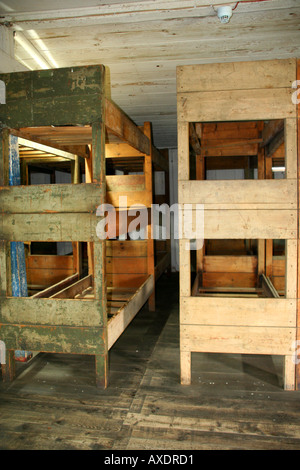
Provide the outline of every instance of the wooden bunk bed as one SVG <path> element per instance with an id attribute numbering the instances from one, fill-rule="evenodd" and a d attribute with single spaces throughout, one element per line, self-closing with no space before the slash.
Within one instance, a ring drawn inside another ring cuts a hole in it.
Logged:
<path id="1" fill-rule="evenodd" d="M 163 171 L 168 182 L 168 157 L 153 146 L 150 122 L 139 128 L 107 97 L 104 66 L 89 66 L 44 71 L 4 74 L 0 76 L 6 85 L 7 101 L 1 114 L 2 130 L 0 167 L 1 227 L 1 301 L 0 338 L 5 342 L 7 353 L 6 366 L 2 366 L 4 380 L 14 378 L 14 350 L 19 349 L 35 351 L 91 354 L 95 356 L 97 385 L 106 387 L 108 382 L 108 351 L 144 304 L 148 302 L 150 310 L 155 310 L 155 281 L 170 264 L 169 244 L 165 244 L 157 265 L 154 241 L 150 235 L 151 219 L 145 227 L 147 238 L 132 240 L 128 233 L 130 225 L 120 227 L 119 220 L 128 209 L 143 204 L 149 213 L 154 199 L 153 170 Z M 14 241 L 23 242 L 26 253 L 26 269 L 29 292 L 28 297 L 12 297 L 11 285 L 10 244 Z M 71 171 L 71 184 L 30 184 L 30 167 L 49 172 L 54 183 L 54 170 Z M 10 147 L 10 136 L 18 136 L 22 185 L 8 186 Z M 116 227 L 101 240 L 96 232 L 97 224 L 103 219 L 97 213 L 97 208 L 104 203 L 110 204 L 117 210 Z M 72 255 L 49 254 L 43 251 L 43 243 L 68 242 L 72 244 Z M 38 254 L 30 252 L 33 243 L 40 248 Z M 133 215 L 127 222 L 135 219 Z"/>
<path id="2" fill-rule="evenodd" d="M 296 351 L 298 299 L 297 286 L 298 237 L 297 214 L 298 209 L 297 140 L 297 109 L 291 98 L 293 82 L 296 78 L 297 60 L 249 62 L 178 67 L 177 76 L 179 154 L 178 174 L 179 182 L 179 204 L 194 204 L 202 204 L 204 213 L 203 246 L 195 252 L 186 249 L 187 239 L 180 240 L 180 329 L 181 383 L 191 384 L 191 352 L 280 355 L 284 357 L 284 388 L 290 390 L 296 389 Z M 284 178 L 274 178 L 274 169 L 284 167 Z M 228 169 L 238 177 L 226 178 Z"/>

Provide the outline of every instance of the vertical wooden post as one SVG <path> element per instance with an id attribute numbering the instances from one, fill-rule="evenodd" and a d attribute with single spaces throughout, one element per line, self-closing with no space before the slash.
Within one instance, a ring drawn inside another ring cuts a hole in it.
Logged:
<path id="1" fill-rule="evenodd" d="M 258 242 L 258 248 L 257 246 L 258 254 L 258 280 L 259 282 L 259 277 L 261 274 L 265 274 L 265 240 L 263 239 L 259 239 Z M 262 147 L 258 149 L 258 179 L 264 179 L 265 177 L 265 152 L 263 147 Z"/>
<path id="2" fill-rule="evenodd" d="M 272 239 L 268 239 L 267 241 L 266 239 L 265 254 L 265 273 L 268 277 L 272 276 L 273 260 L 273 241 Z M 272 179 L 273 176 L 272 171 L 272 157 L 267 157 L 266 155 L 265 162 L 265 179 Z"/>
<path id="3" fill-rule="evenodd" d="M 103 353 L 95 356 L 96 384 L 99 387 L 106 388 L 108 384 L 108 354 L 107 331 L 107 314 L 106 291 L 105 254 L 106 243 L 105 240 L 99 240 L 93 244 L 94 260 L 94 289 L 95 299 L 99 306 L 99 313 L 102 325 L 103 333 L 102 337 L 103 341 Z M 100 204 L 105 202 L 106 187 L 105 182 L 105 133 L 104 94 L 101 117 L 101 121 L 94 122 L 92 125 L 92 165 L 93 183 L 101 183 L 101 193 L 99 199 Z"/>
<path id="4" fill-rule="evenodd" d="M 196 179 L 199 180 L 204 180 L 205 178 L 205 157 L 200 155 L 196 155 Z M 203 267 L 205 248 L 205 242 L 203 239 L 203 244 L 202 248 L 196 250 L 196 267 L 197 275 L 198 275 L 203 272 Z"/>
<path id="5" fill-rule="evenodd" d="M 12 382 L 15 376 L 15 354 L 14 350 L 6 350 L 6 364 L 2 364 L 2 373 L 3 381 L 6 382 Z"/>
<path id="6" fill-rule="evenodd" d="M 299 342 L 300 345 L 300 301 L 299 297 L 300 289 L 300 240 L 299 225 L 300 219 L 299 215 L 300 205 L 300 102 L 297 105 L 297 163 L 297 188 L 298 192 L 297 196 L 298 202 L 297 210 L 298 218 L 298 235 L 297 246 L 298 250 L 297 261 L 297 309 L 296 332 L 296 346 Z M 296 354 L 300 352 L 300 348 L 298 347 L 295 352 L 296 372 L 296 390 L 300 390 L 300 354 Z M 300 80 L 300 60 L 297 60 L 297 80 Z M 298 96 L 299 99 L 299 93 Z"/>
<path id="7" fill-rule="evenodd" d="M 152 164 L 152 135 L 151 124 L 148 122 L 144 122 L 144 134 L 148 137 L 150 145 L 150 151 L 149 155 L 145 155 L 144 171 L 145 179 L 145 189 L 148 193 L 151 198 L 151 202 L 149 199 L 150 206 L 152 203 L 152 189 L 153 185 Z M 152 237 L 151 220 L 147 227 L 147 269 L 148 275 L 152 274 L 155 281 L 155 270 L 154 247 L 154 241 Z M 150 311 L 155 311 L 155 284 L 153 294 L 148 298 L 148 307 Z"/>
<path id="8" fill-rule="evenodd" d="M 92 171 L 92 157 L 91 148 L 89 145 L 89 158 L 85 158 L 85 180 L 86 184 L 91 183 L 92 183 L 93 178 Z M 94 257 L 93 250 L 93 244 L 92 242 L 88 242 L 87 246 L 88 260 L 88 274 L 94 276 L 94 270 L 93 261 Z"/>
<path id="9" fill-rule="evenodd" d="M 7 241 L 0 241 L 0 294 L 1 298 L 5 298 L 7 296 L 12 296 L 12 287 L 11 256 L 10 243 Z M 5 128 L 0 131 L 0 186 L 8 186 L 10 181 L 9 172 L 9 154 L 10 150 L 9 141 L 9 130 Z M 14 350 L 6 350 L 6 364 L 1 365 L 3 381 L 12 381 L 15 375 L 15 361 Z"/>
<path id="10" fill-rule="evenodd" d="M 79 276 L 80 277 L 82 273 L 82 244 L 79 242 L 74 242 L 72 243 L 73 251 L 73 264 L 74 272 L 77 272 Z M 76 154 L 75 159 L 75 160 L 71 162 L 71 166 L 72 184 L 80 184 L 80 163 L 79 158 Z"/>
<path id="11" fill-rule="evenodd" d="M 189 155 L 189 123 L 185 121 L 178 122 L 178 181 L 188 181 L 190 176 Z M 188 245 L 190 240 L 183 239 L 179 239 L 179 254 L 180 262 L 179 281 L 180 301 L 181 303 L 181 298 L 191 296 L 191 262 L 190 251 Z M 187 385 L 191 384 L 191 351 L 182 350 L 181 344 L 180 346 L 180 369 L 181 383 Z M 181 224 L 183 221 L 179 221 Z"/>
<path id="12" fill-rule="evenodd" d="M 189 351 L 181 351 L 180 354 L 181 375 L 181 384 L 184 385 L 190 385 L 191 383 L 191 352 Z"/>

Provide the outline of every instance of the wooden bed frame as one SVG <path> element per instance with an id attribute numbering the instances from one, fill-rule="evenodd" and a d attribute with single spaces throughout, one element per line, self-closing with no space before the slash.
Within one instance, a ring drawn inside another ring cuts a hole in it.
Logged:
<path id="1" fill-rule="evenodd" d="M 186 249 L 187 238 L 180 241 L 180 329 L 181 383 L 191 384 L 191 352 L 284 355 L 284 388 L 290 390 L 297 388 L 296 359 L 298 301 L 298 209 L 297 108 L 292 100 L 292 84 L 297 78 L 297 59 L 186 66 L 177 68 L 178 136 L 179 143 L 178 156 L 179 204 L 202 204 L 204 209 L 204 246 L 194 254 Z M 242 180 L 205 180 L 206 172 L 215 168 L 244 168 L 246 174 Z M 273 179 L 271 165 L 280 165 L 285 162 L 285 179 Z M 274 240 L 284 242 L 284 255 L 277 256 L 274 251 Z M 251 178 L 250 156 L 257 159 L 257 178 Z M 230 134 L 235 125 L 239 127 L 234 135 Z"/>
<path id="2" fill-rule="evenodd" d="M 144 240 L 129 240 L 127 227 L 121 231 L 117 223 L 115 239 L 100 240 L 96 233 L 97 224 L 101 218 L 96 215 L 97 207 L 105 203 L 113 204 L 118 213 L 138 204 L 144 204 L 149 211 L 154 200 L 153 169 L 165 172 L 166 195 L 168 188 L 168 153 L 159 151 L 153 146 L 150 122 L 139 127 L 109 99 L 105 82 L 105 67 L 101 65 L 19 73 L 1 74 L 0 79 L 6 84 L 6 105 L 1 107 L 0 172 L 1 235 L 0 250 L 1 296 L 0 337 L 5 343 L 7 351 L 6 365 L 2 365 L 3 378 L 11 381 L 14 376 L 14 350 L 91 354 L 95 356 L 97 386 L 107 387 L 108 381 L 108 351 L 147 300 L 150 310 L 155 310 L 155 282 L 170 263 L 170 248 L 168 240 L 159 245 L 160 252 L 155 251 L 155 242 L 150 236 L 151 220 L 146 227 L 148 238 Z M 10 244 L 13 240 L 28 243 L 27 270 L 31 292 L 29 297 L 12 297 L 10 257 Z M 29 185 L 28 166 L 33 164 L 56 168 L 72 166 L 72 184 Z M 23 185 L 13 187 L 8 185 L 9 171 L 10 135 L 18 136 Z M 72 242 L 73 256 L 31 255 L 30 242 Z M 124 173 L 138 172 L 143 174 L 106 175 L 108 165 L 113 169 L 125 169 Z M 119 196 L 127 196 L 127 207 L 118 207 Z M 83 245 L 86 250 L 86 266 L 83 266 Z M 85 171 L 85 182 L 80 181 Z"/>

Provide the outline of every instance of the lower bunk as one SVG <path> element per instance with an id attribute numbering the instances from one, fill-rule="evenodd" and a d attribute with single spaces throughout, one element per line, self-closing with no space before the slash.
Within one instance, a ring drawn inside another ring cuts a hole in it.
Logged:
<path id="1" fill-rule="evenodd" d="M 8 297 L 2 302 L 1 309 L 2 322 L 0 326 L 0 330 L 2 341 L 6 348 L 6 360 L 2 362 L 2 376 L 4 381 L 12 381 L 15 376 L 15 351 L 23 350 L 36 353 L 43 352 L 52 353 L 85 354 L 95 356 L 95 381 L 97 386 L 104 388 L 108 385 L 108 352 L 149 298 L 154 290 L 154 275 L 147 276 L 134 287 L 106 287 L 106 302 L 96 296 L 93 276 L 89 275 L 80 279 L 77 273 L 27 298 Z"/>
<path id="2" fill-rule="evenodd" d="M 107 345 L 107 350 L 110 350 L 113 345 L 121 335 L 152 294 L 154 290 L 154 279 L 151 274 L 144 279 L 142 277 L 135 287 L 106 287 L 106 293 Z M 88 275 L 78 281 L 78 273 L 61 281 L 56 284 L 33 295 L 31 299 L 43 298 L 56 299 L 73 299 L 81 302 L 95 300 L 93 280 L 93 275 Z"/>
<path id="3" fill-rule="evenodd" d="M 202 265 L 206 271 L 198 271 L 192 283 L 190 296 L 182 296 L 180 306 L 180 343 L 181 365 L 181 384 L 190 384 L 192 380 L 192 353 L 252 354 L 257 355 L 284 356 L 283 382 L 285 390 L 295 390 L 295 345 L 296 333 L 295 322 L 296 298 L 289 298 L 289 293 L 276 288 L 273 282 L 273 278 L 264 274 L 258 275 L 257 270 L 257 260 L 253 257 L 230 257 L 232 270 L 228 273 L 224 272 L 225 256 L 207 256 Z M 215 266 L 221 267 L 218 271 Z M 244 270 L 240 269 L 243 264 Z"/>

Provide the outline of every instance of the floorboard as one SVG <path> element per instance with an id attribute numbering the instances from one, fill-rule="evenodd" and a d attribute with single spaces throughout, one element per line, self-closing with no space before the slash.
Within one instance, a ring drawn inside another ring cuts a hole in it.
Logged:
<path id="1" fill-rule="evenodd" d="M 107 451 L 154 450 L 175 451 L 219 450 L 295 450 L 300 448 L 300 392 L 283 391 L 283 358 L 266 356 L 207 354 L 192 354 L 192 385 L 180 386 L 179 375 L 178 279 L 176 275 L 163 275 L 158 284 L 156 297 L 157 303 L 156 312 L 149 312 L 147 306 L 143 308 L 110 351 L 110 383 L 106 390 L 97 389 L 94 385 L 94 358 L 89 356 L 39 353 L 28 364 L 18 363 L 16 380 L 7 387 L 0 378 L 0 450 L 103 450 Z"/>

